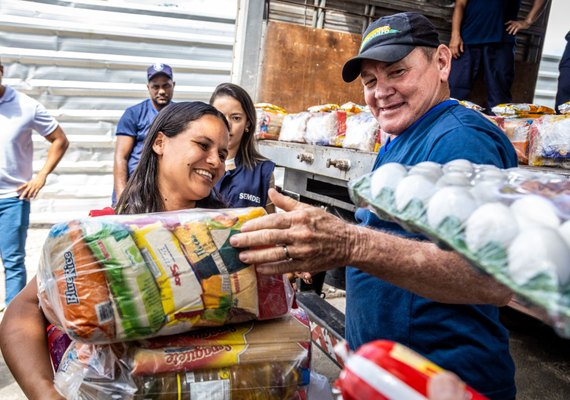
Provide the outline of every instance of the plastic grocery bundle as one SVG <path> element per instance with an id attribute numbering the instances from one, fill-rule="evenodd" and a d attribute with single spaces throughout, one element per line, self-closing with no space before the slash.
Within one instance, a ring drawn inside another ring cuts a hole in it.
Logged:
<path id="1" fill-rule="evenodd" d="M 362 399 L 373 400 L 405 399 L 410 400 L 427 400 L 427 387 L 429 378 L 445 370 L 403 345 L 390 341 L 378 340 L 362 345 L 355 353 L 349 352 L 346 342 L 339 343 L 335 349 L 339 355 L 343 357 L 345 364 L 336 385 L 341 391 L 344 400 L 358 400 Z M 487 398 L 466 385 L 465 389 L 468 394 L 465 398 L 475 400 L 483 400 Z"/>
<path id="2" fill-rule="evenodd" d="M 211 210 L 197 209 L 173 212 L 135 215 L 118 215 L 76 220 L 56 225 L 51 229 L 44 245 L 38 272 L 38 290 L 41 307 L 50 322 L 65 331 L 72 339 L 92 343 L 107 343 L 180 333 L 198 327 L 216 326 L 250 320 L 276 318 L 287 313 L 292 303 L 292 289 L 283 277 L 258 275 L 253 265 L 245 265 L 238 259 L 238 251 L 229 244 L 229 238 L 239 231 L 244 222 L 265 214 L 262 208 Z"/>
<path id="3" fill-rule="evenodd" d="M 279 138 L 280 132 L 284 117 L 287 115 L 286 111 L 282 108 L 269 103 L 255 103 L 257 121 L 255 135 L 256 139 L 267 139 L 278 140 Z"/>
<path id="4" fill-rule="evenodd" d="M 293 309 L 283 317 L 269 321 L 258 321 L 200 330 L 166 337 L 108 345 L 72 343 L 65 355 L 55 375 L 55 387 L 68 399 L 99 400 L 115 398 L 128 399 L 203 399 L 207 398 L 234 399 L 262 399 L 266 400 L 299 399 L 302 392 L 309 382 L 310 364 L 310 332 L 308 315 L 301 309 Z"/>
<path id="5" fill-rule="evenodd" d="M 378 122 L 370 112 L 361 112 L 356 114 L 348 116 L 346 122 L 346 134 L 342 146 L 345 148 L 351 148 L 363 151 L 371 152 L 374 151 L 374 146 L 380 131 L 380 127 Z"/>
<path id="6" fill-rule="evenodd" d="M 552 108 L 540 105 L 533 104 L 527 103 L 506 103 L 497 105 L 492 108 L 492 112 L 496 115 L 507 117 L 532 118 L 537 118 L 543 115 L 554 114 L 556 113 Z"/>
<path id="7" fill-rule="evenodd" d="M 531 128 L 530 133 L 529 164 L 536 166 L 556 166 L 564 168 L 570 168 L 570 115 L 550 115 L 544 116 L 534 121 Z"/>
<path id="8" fill-rule="evenodd" d="M 570 101 L 568 102 L 566 102 L 558 106 L 558 109 L 561 114 L 570 114 Z"/>
<path id="9" fill-rule="evenodd" d="M 284 117 L 280 134 L 279 139 L 281 141 L 305 143 L 305 133 L 307 129 L 307 123 L 310 118 L 311 114 L 308 112 L 300 112 L 302 113 L 289 114 Z"/>
<path id="10" fill-rule="evenodd" d="M 408 230 L 423 234 L 444 248 L 450 248 L 461 254 L 479 270 L 491 275 L 498 281 L 512 289 L 520 301 L 540 312 L 554 327 L 561 336 L 570 338 L 570 182 L 565 176 L 516 168 L 503 170 L 490 165 L 477 165 L 464 160 L 455 160 L 443 165 L 431 162 L 425 162 L 409 167 L 394 163 L 385 164 L 372 173 L 350 183 L 350 191 L 355 204 L 368 207 L 382 218 L 395 221 Z"/>

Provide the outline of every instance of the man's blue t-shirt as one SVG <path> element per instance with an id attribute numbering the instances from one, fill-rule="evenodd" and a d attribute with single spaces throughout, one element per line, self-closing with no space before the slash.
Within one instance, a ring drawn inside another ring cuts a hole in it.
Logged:
<path id="1" fill-rule="evenodd" d="M 465 45 L 473 45 L 491 43 L 514 43 L 516 37 L 507 33 L 505 23 L 510 20 L 517 20 L 517 16 L 520 8 L 521 0 L 469 0 L 465 8 L 463 20 L 461 26 L 461 36 Z"/>
<path id="2" fill-rule="evenodd" d="M 492 399 L 511 399 L 515 397 L 514 364 L 509 352 L 507 331 L 500 322 L 497 307 L 486 305 L 452 305 L 435 302 L 419 296 L 349 266 L 346 278 L 346 337 L 352 349 L 373 340 L 382 339 L 392 340 L 408 346 L 444 368 L 454 372 L 470 385 Z M 396 162 L 406 165 L 414 165 L 424 161 L 432 161 L 442 164 L 455 159 L 465 159 L 478 164 L 492 164 L 504 169 L 517 166 L 517 158 L 513 147 L 506 136 L 492 123 L 483 116 L 460 105 L 456 101 L 448 100 L 434 107 L 391 142 L 388 150 L 381 150 L 373 169 L 390 162 Z M 422 240 L 422 237 L 411 235 L 396 224 L 383 221 L 365 209 L 358 209 L 355 216 L 361 224 L 396 235 Z"/>
<path id="3" fill-rule="evenodd" d="M 142 102 L 130 107 L 126 109 L 117 126 L 116 135 L 132 136 L 136 141 L 128 160 L 128 171 L 127 178 L 131 176 L 139 162 L 144 142 L 150 126 L 159 112 L 154 108 L 150 99 L 147 99 Z"/>

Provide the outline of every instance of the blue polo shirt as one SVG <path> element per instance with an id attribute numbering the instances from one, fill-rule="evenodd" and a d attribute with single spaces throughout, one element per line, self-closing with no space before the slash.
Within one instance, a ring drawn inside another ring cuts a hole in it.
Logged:
<path id="1" fill-rule="evenodd" d="M 517 20 L 521 2 L 520 0 L 469 0 L 465 8 L 463 20 L 461 26 L 461 34 L 464 44 L 469 45 L 473 45 L 490 43 L 511 42 L 515 42 L 515 36 L 507 33 L 505 23 L 510 20 Z"/>
<path id="2" fill-rule="evenodd" d="M 128 160 L 128 173 L 127 178 L 131 176 L 139 162 L 144 142 L 150 126 L 159 112 L 154 108 L 150 99 L 147 99 L 142 102 L 130 107 L 126 109 L 123 115 L 120 119 L 117 126 L 116 135 L 130 136 L 135 139 L 135 143 Z"/>
<path id="3" fill-rule="evenodd" d="M 514 364 L 509 352 L 508 333 L 499 320 L 499 308 L 488 305 L 452 305 L 435 302 L 376 278 L 353 267 L 348 267 L 346 279 L 346 337 L 352 349 L 373 340 L 384 339 L 396 341 L 408 346 L 444 368 L 454 372 L 474 388 L 492 399 L 514 399 L 516 392 L 514 377 Z M 406 165 L 414 165 L 423 161 L 442 163 L 462 158 L 478 164 L 492 164 L 504 169 L 517 166 L 517 158 L 513 147 L 506 136 L 493 124 L 477 112 L 463 107 L 453 100 L 448 100 L 434 107 L 388 145 L 388 149 L 382 149 L 374 165 L 374 170 L 385 163 L 396 162 Z M 356 219 L 363 225 L 400 236 L 423 240 L 421 236 L 410 234 L 397 225 L 383 221 L 365 209 L 357 209 Z"/>

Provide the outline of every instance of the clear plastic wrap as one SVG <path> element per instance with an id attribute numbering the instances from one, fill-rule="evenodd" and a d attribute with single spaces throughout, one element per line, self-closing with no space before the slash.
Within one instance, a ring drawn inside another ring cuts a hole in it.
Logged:
<path id="1" fill-rule="evenodd" d="M 255 103 L 257 118 L 257 124 L 255 134 L 256 139 L 263 139 L 278 140 L 280 133 L 284 117 L 287 115 L 286 111 L 282 108 L 272 104 L 266 103 Z"/>
<path id="2" fill-rule="evenodd" d="M 555 166 L 568 169 L 570 168 L 570 115 L 555 115 L 551 116 L 544 116 L 538 119 L 534 120 L 530 132 L 529 159 L 529 164 L 536 166 Z"/>
<path id="3" fill-rule="evenodd" d="M 499 104 L 492 108 L 492 111 L 495 115 L 507 117 L 530 118 L 537 118 L 543 115 L 551 114 L 555 114 L 555 112 L 552 108 L 540 105 L 533 104 L 527 103 L 507 103 L 503 104 Z"/>
<path id="4" fill-rule="evenodd" d="M 356 205 L 367 206 L 382 218 L 397 222 L 407 230 L 422 233 L 442 247 L 456 251 L 470 261 L 473 266 L 510 288 L 521 302 L 543 316 L 562 337 L 570 337 L 570 221 L 570 182 L 565 176 L 518 168 L 502 170 L 490 165 L 476 165 L 464 160 L 455 160 L 443 165 L 427 161 L 409 168 L 395 163 L 385 164 L 377 170 L 350 183 L 350 193 Z"/>
<path id="5" fill-rule="evenodd" d="M 109 345 L 84 344 L 74 341 L 66 353 L 54 378 L 56 387 L 66 399 L 98 400 L 114 398 L 127 399 L 203 399 L 207 398 L 226 399 L 300 399 L 300 394 L 309 383 L 310 369 L 310 331 L 308 317 L 302 309 L 294 309 L 284 317 L 269 321 L 258 321 L 215 328 L 208 328 L 187 333 L 137 342 Z"/>
<path id="6" fill-rule="evenodd" d="M 344 139 L 346 130 L 346 112 L 338 110 L 337 111 L 323 112 L 313 112 L 308 120 L 304 138 L 306 143 L 327 146 L 334 146 L 341 147 Z"/>
<path id="7" fill-rule="evenodd" d="M 307 129 L 307 122 L 311 115 L 308 111 L 295 114 L 289 114 L 284 117 L 280 133 L 279 140 L 283 141 L 305 143 L 305 133 Z"/>
<path id="8" fill-rule="evenodd" d="M 530 128 L 534 120 L 527 118 L 505 118 L 503 126 L 506 134 L 515 149 L 519 163 L 526 165 L 528 164 L 529 150 Z"/>
<path id="9" fill-rule="evenodd" d="M 558 111 L 562 114 L 570 114 L 570 101 L 568 102 L 566 102 L 558 106 Z"/>
<path id="10" fill-rule="evenodd" d="M 360 113 L 348 116 L 346 120 L 346 134 L 342 146 L 345 148 L 351 148 L 363 151 L 370 152 L 374 151 L 374 147 L 379 133 L 379 124 L 372 114 L 367 112 L 360 112 Z"/>
<path id="11" fill-rule="evenodd" d="M 38 294 L 43 311 L 48 319 L 75 340 L 92 343 L 107 343 L 173 334 L 199 327 L 216 326 L 255 319 L 269 319 L 285 315 L 291 307 L 293 293 L 289 283 L 283 276 L 258 275 L 253 265 L 244 265 L 238 258 L 239 251 L 229 244 L 229 237 L 238 232 L 244 222 L 265 214 L 264 208 L 240 209 L 214 210 L 195 209 L 183 211 L 136 215 L 120 215 L 76 220 L 56 225 L 50 231 L 45 243 L 38 271 Z"/>

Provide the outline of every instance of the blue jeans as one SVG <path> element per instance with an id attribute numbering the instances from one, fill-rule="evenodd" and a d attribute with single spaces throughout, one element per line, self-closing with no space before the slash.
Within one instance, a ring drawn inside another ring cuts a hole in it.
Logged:
<path id="1" fill-rule="evenodd" d="M 5 270 L 6 282 L 6 290 L 5 301 L 6 305 L 23 289 L 26 284 L 25 253 L 25 246 L 29 222 L 30 204 L 29 200 L 20 200 L 16 197 L 10 198 L 0 198 L 0 255 Z"/>

